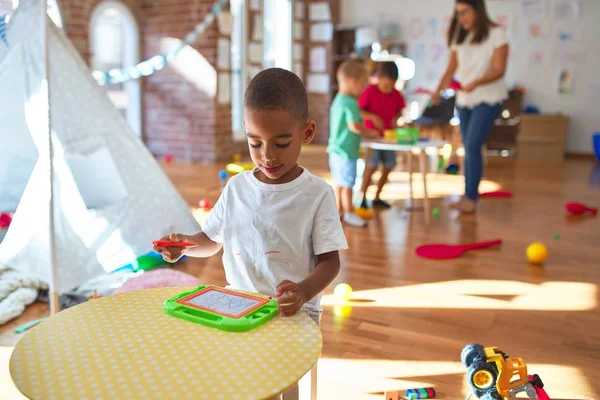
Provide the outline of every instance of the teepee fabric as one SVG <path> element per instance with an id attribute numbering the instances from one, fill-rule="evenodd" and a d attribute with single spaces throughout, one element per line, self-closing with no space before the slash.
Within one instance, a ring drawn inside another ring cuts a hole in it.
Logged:
<path id="1" fill-rule="evenodd" d="M 0 156 L 0 210 L 16 211 L 11 226 L 0 246 L 0 263 L 49 282 L 52 273 L 50 251 L 51 237 L 55 242 L 56 277 L 54 290 L 60 293 L 67 291 L 91 278 L 126 265 L 152 248 L 152 240 L 173 231 L 191 233 L 201 229 L 184 201 L 171 184 L 144 145 L 129 128 L 126 122 L 95 82 L 85 64 L 64 34 L 45 15 L 45 8 L 39 6 L 39 0 L 22 1 L 9 22 L 5 42 L 0 41 L 0 142 L 3 150 Z M 53 234 L 50 228 L 50 171 L 48 145 L 48 115 L 54 150 L 53 164 L 54 176 L 53 184 L 55 224 Z M 40 22 L 46 17 L 47 29 Z"/>

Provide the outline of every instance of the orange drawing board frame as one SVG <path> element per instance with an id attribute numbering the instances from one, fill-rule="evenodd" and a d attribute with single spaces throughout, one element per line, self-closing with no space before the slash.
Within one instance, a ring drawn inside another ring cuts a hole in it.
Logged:
<path id="1" fill-rule="evenodd" d="M 178 300 L 175 302 L 185 306 L 210 312 L 211 313 L 226 316 L 231 318 L 238 319 L 243 317 L 263 306 L 271 301 L 271 298 L 264 298 L 246 294 L 214 286 L 209 286 L 199 291 L 197 291 Z M 258 302 L 257 304 L 239 314 L 235 315 L 200 306 L 187 301 L 211 291 L 218 291 L 230 295 L 250 299 Z"/>

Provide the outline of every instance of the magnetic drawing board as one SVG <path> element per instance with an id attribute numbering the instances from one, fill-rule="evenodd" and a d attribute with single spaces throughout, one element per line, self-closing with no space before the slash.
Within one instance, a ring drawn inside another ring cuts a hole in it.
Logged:
<path id="1" fill-rule="evenodd" d="M 163 307 L 165 312 L 170 315 L 219 329 L 238 332 L 250 330 L 265 323 L 277 315 L 278 303 L 271 298 L 265 298 L 238 292 L 214 286 L 201 286 L 193 290 L 183 293 L 166 301 Z"/>

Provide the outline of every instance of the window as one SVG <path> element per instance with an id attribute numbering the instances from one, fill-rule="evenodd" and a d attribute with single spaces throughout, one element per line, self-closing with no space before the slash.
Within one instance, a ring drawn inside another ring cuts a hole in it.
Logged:
<path id="1" fill-rule="evenodd" d="M 291 0 L 264 0 L 264 51 L 265 55 L 264 60 L 264 67 L 267 68 L 277 67 L 291 70 L 292 56 L 291 58 L 292 40 L 292 17 Z"/>
<path id="2" fill-rule="evenodd" d="M 139 34 L 136 21 L 129 9 L 121 3 L 114 1 L 104 1 L 97 6 L 92 14 L 90 25 L 90 32 L 91 66 L 93 70 L 106 71 L 116 68 L 124 68 L 136 65 L 139 61 Z M 109 97 L 115 106 L 122 114 L 135 134 L 141 137 L 141 113 L 140 88 L 138 80 L 131 80 L 123 83 L 108 84 L 104 87 Z"/>
<path id="3" fill-rule="evenodd" d="M 244 67 L 245 63 L 245 49 L 247 44 L 246 35 L 245 13 L 244 0 L 231 0 L 231 12 L 233 19 L 233 24 L 231 36 L 231 88 L 232 92 L 231 97 L 232 129 L 234 141 L 242 141 L 246 138 L 243 126 L 243 98 L 247 82 L 246 75 Z"/>

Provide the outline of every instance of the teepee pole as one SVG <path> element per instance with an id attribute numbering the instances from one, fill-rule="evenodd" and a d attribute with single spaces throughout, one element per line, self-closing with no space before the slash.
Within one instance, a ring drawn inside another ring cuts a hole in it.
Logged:
<path id="1" fill-rule="evenodd" d="M 55 196 L 54 183 L 55 179 L 54 160 L 54 151 L 52 139 L 52 118 L 51 107 L 50 84 L 49 42 L 48 35 L 47 0 L 39 0 L 43 9 L 41 15 L 42 19 L 41 23 L 43 39 L 44 65 L 45 82 L 48 108 L 47 110 L 48 132 L 49 177 L 50 181 L 49 220 L 49 238 L 50 242 L 49 251 L 50 269 L 49 298 L 51 315 L 57 314 L 60 310 L 57 287 L 58 279 L 56 250 L 55 207 Z"/>

